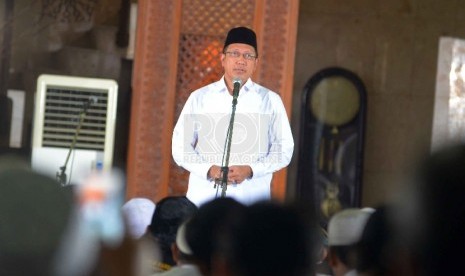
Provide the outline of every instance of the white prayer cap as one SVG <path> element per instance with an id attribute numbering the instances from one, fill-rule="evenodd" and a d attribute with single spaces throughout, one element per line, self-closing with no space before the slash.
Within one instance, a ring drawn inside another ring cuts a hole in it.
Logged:
<path id="1" fill-rule="evenodd" d="M 187 255 L 191 255 L 193 254 L 192 250 L 189 245 L 186 238 L 186 227 L 187 221 L 180 225 L 177 231 L 176 238 L 176 244 L 179 250 L 183 253 Z"/>
<path id="2" fill-rule="evenodd" d="M 374 209 L 370 208 L 365 208 L 361 209 L 355 208 L 350 208 L 341 211 L 337 213 L 330 219 L 328 227 L 328 240 L 329 246 L 348 246 L 357 243 L 360 239 L 369 216 L 373 213 Z"/>
<path id="3" fill-rule="evenodd" d="M 155 208 L 155 204 L 150 199 L 144 198 L 133 198 L 125 203 L 122 207 L 122 211 L 124 215 L 127 220 L 129 229 L 128 229 L 130 236 L 137 239 L 141 237 L 146 231 L 148 225 L 150 225 Z"/>

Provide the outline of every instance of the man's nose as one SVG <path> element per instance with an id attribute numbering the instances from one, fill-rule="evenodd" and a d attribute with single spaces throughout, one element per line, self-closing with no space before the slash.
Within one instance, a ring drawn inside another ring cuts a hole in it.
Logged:
<path id="1" fill-rule="evenodd" d="M 242 54 L 238 57 L 237 62 L 237 63 L 244 64 L 246 63 L 246 60 Z"/>

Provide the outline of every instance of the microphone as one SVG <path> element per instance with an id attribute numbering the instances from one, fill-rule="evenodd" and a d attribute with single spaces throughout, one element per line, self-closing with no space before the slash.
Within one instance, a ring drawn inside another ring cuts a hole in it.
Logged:
<path id="1" fill-rule="evenodd" d="M 234 78 L 232 82 L 233 82 L 233 98 L 236 99 L 237 99 L 242 81 L 240 78 Z"/>
<path id="2" fill-rule="evenodd" d="M 90 96 L 88 100 L 89 104 L 96 104 L 98 102 L 98 98 L 95 96 Z"/>
<path id="3" fill-rule="evenodd" d="M 97 103 L 98 102 L 98 98 L 95 96 L 90 96 L 87 101 L 86 100 L 83 104 L 84 110 L 86 110 L 92 105 Z"/>

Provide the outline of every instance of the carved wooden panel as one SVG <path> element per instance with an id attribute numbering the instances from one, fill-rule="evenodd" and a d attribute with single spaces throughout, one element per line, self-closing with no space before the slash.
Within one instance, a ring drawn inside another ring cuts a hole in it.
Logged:
<path id="1" fill-rule="evenodd" d="M 268 0 L 260 2 L 257 6 L 255 22 L 255 28 L 258 34 L 259 40 L 260 62 L 256 75 L 256 80 L 263 85 L 280 94 L 290 120 L 292 101 L 292 90 L 294 66 L 294 61 L 297 29 L 298 1 L 290 0 L 287 1 L 283 0 L 279 1 Z M 272 193 L 275 198 L 284 198 L 286 191 L 286 170 L 282 170 L 274 174 L 272 186 Z"/>
<path id="2" fill-rule="evenodd" d="M 179 57 L 176 94 L 175 103 L 175 121 L 176 121 L 188 97 L 192 91 L 216 80 L 222 75 L 222 70 L 220 58 L 222 47 L 222 43 L 218 36 L 211 36 L 188 34 L 181 34 L 179 53 Z M 187 191 L 188 172 L 176 165 L 171 158 L 170 185 L 169 194 L 182 195 Z"/>
<path id="3" fill-rule="evenodd" d="M 170 141 L 172 125 L 175 83 L 177 48 L 179 32 L 178 21 L 179 1 L 139 1 L 138 16 L 138 28 L 133 77 L 133 90 L 129 147 L 128 158 L 128 184 L 127 193 L 128 197 L 142 196 L 154 199 L 159 199 L 167 195 L 167 190 L 169 161 L 171 158 Z"/>
<path id="4" fill-rule="evenodd" d="M 85 22 L 91 22 L 93 18 L 94 11 L 98 0 L 77 0 L 73 1 L 63 0 L 42 0 L 42 9 L 41 16 L 45 17 L 49 17 L 53 19 L 58 22 L 66 23 Z"/>
<path id="5" fill-rule="evenodd" d="M 182 28 L 181 32 L 187 34 L 195 34 L 213 36 L 224 38 L 229 30 L 230 29 L 237 26 L 252 26 L 255 6 L 255 1 L 251 0 L 183 0 L 182 17 Z M 225 40 L 221 39 L 221 43 Z"/>
<path id="6" fill-rule="evenodd" d="M 260 69 L 258 77 L 262 83 L 266 83 L 267 87 L 279 93 L 282 87 L 281 84 L 283 80 L 283 67 L 286 45 L 281 42 L 286 41 L 286 24 L 287 10 L 288 6 L 287 1 L 266 1 L 264 19 L 260 44 L 262 45 L 260 56 Z"/>

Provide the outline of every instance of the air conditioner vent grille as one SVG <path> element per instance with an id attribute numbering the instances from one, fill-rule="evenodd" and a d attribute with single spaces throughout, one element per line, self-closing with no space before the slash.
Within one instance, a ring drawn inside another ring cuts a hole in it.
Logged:
<path id="1" fill-rule="evenodd" d="M 45 105 L 43 138 L 42 145 L 50 147 L 67 148 L 71 145 L 85 105 L 92 99 L 98 102 L 92 103 L 87 110 L 76 143 L 75 148 L 80 149 L 103 150 L 105 145 L 105 138 L 107 115 L 108 91 L 95 89 L 72 89 L 68 87 L 49 86 L 46 90 Z"/>

